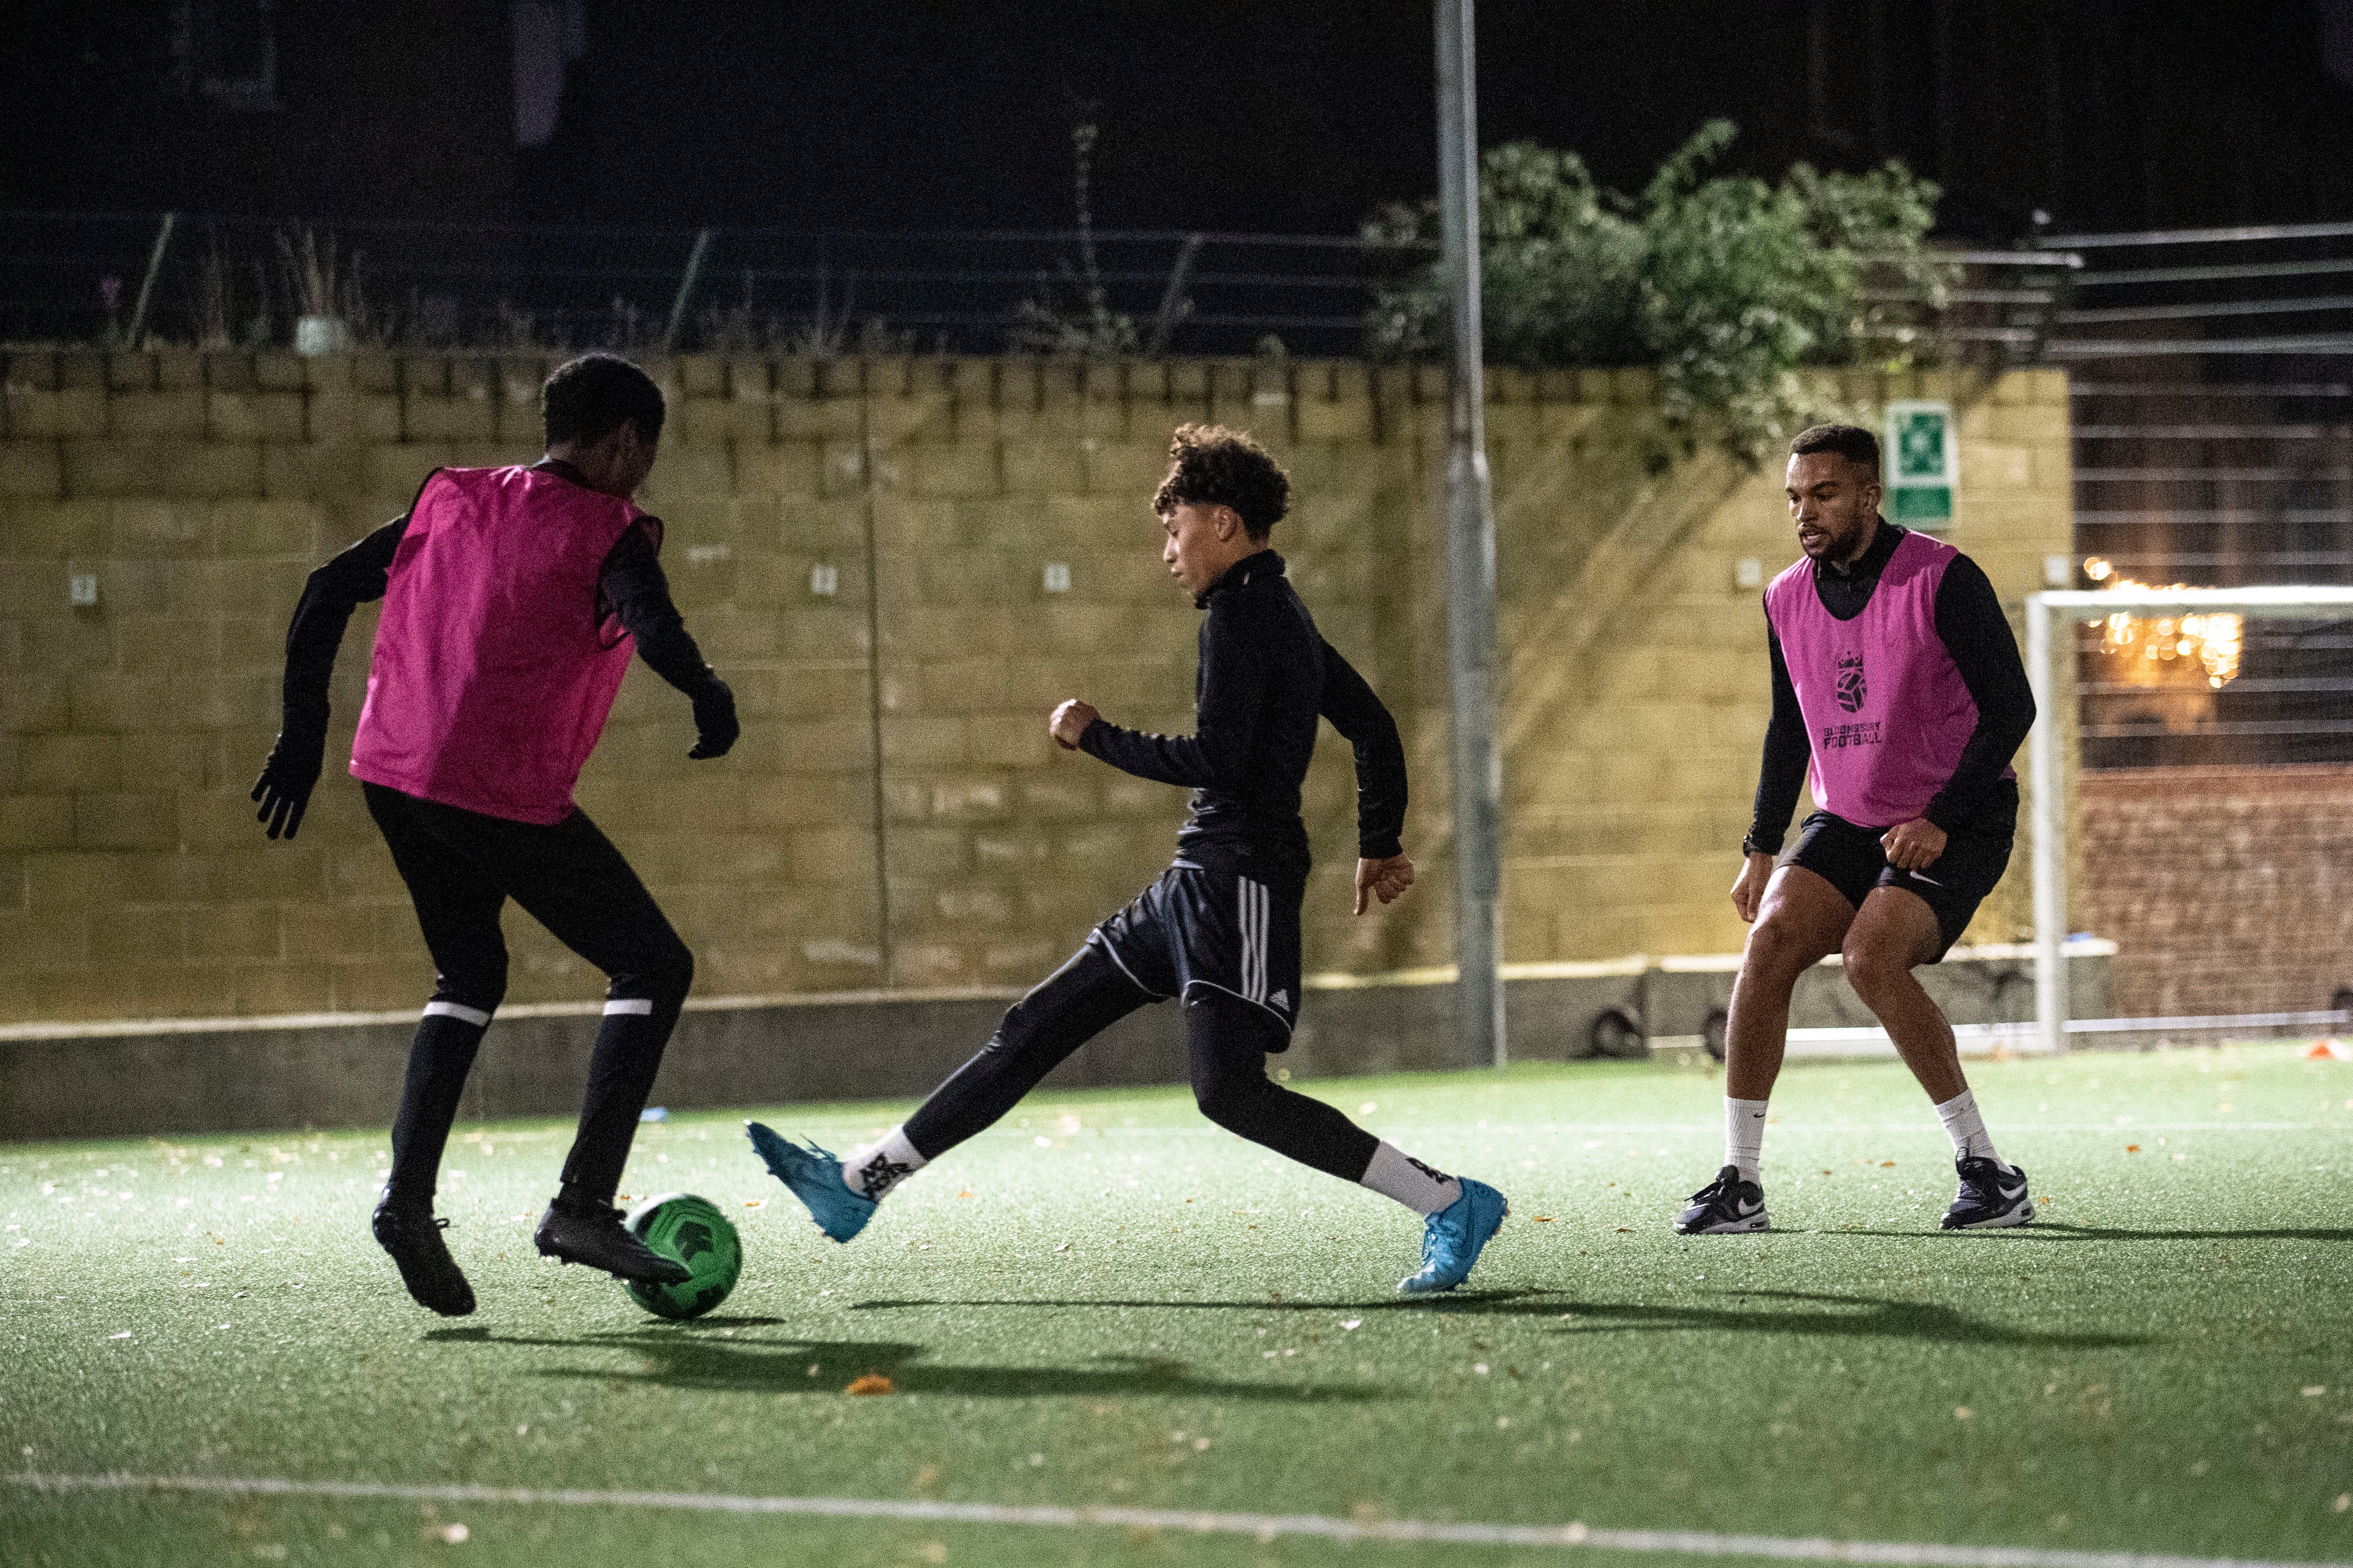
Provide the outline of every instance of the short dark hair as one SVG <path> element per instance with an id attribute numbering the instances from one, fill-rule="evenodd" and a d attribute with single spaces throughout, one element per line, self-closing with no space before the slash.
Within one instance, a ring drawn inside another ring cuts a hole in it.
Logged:
<path id="1" fill-rule="evenodd" d="M 1795 457 L 1830 451 L 1869 468 L 1875 478 L 1881 473 L 1881 444 L 1870 430 L 1852 425 L 1821 423 L 1801 431 L 1790 443 L 1789 455 Z"/>
<path id="2" fill-rule="evenodd" d="M 659 441 L 666 413 L 665 400 L 658 385 L 638 365 L 616 354 L 595 353 L 575 357 L 556 368 L 543 384 L 543 415 L 546 441 L 550 446 L 567 441 L 595 442 L 624 422 L 636 424 L 639 437 L 649 444 Z"/>
<path id="3" fill-rule="evenodd" d="M 1165 515 L 1180 504 L 1226 505 L 1240 517 L 1249 538 L 1263 541 L 1287 512 L 1288 477 L 1273 458 L 1247 433 L 1215 425 L 1187 424 L 1176 428 L 1169 449 L 1173 466 L 1152 500 L 1155 514 Z"/>

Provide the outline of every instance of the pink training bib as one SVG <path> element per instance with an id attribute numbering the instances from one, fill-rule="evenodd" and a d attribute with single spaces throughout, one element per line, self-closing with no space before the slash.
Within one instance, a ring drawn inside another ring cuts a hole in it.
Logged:
<path id="1" fill-rule="evenodd" d="M 1951 777 L 1978 723 L 1978 708 L 1935 626 L 1936 597 L 1945 572 L 1959 552 L 1923 534 L 1912 531 L 1898 541 L 1864 609 L 1852 620 L 1840 621 L 1820 604 L 1811 559 L 1801 559 L 1774 579 L 1764 595 L 1767 616 L 1783 652 L 1808 729 L 1817 805 L 1857 826 L 1883 828 L 1918 817 Z"/>
<path id="2" fill-rule="evenodd" d="M 598 584 L 604 562 L 625 531 L 644 517 L 630 501 L 592 491 L 545 470 L 513 467 L 492 469 L 443 469 L 427 479 L 392 563 L 350 770 L 354 776 L 423 798 L 510 820 L 552 826 L 574 810 L 573 786 L 602 732 L 635 647 L 616 618 L 600 615 Z"/>

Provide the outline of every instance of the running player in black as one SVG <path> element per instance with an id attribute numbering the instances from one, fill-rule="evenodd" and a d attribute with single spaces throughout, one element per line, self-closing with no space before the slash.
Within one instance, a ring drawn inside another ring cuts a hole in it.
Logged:
<path id="1" fill-rule="evenodd" d="M 1189 425 L 1175 432 L 1172 468 L 1153 500 L 1166 535 L 1162 560 L 1206 614 L 1199 637 L 1196 733 L 1171 737 L 1121 729 L 1076 699 L 1060 704 L 1049 722 L 1055 740 L 1137 776 L 1195 790 L 1172 868 L 1149 889 L 1094 930 L 1078 952 L 1008 1012 L 996 1035 L 903 1124 L 841 1160 L 750 1123 L 754 1148 L 837 1242 L 856 1237 L 893 1185 L 1004 1116 L 1048 1071 L 1118 1018 L 1155 1001 L 1179 998 L 1187 1016 L 1192 1082 L 1201 1111 L 1221 1126 L 1320 1171 L 1393 1197 L 1426 1218 L 1421 1267 L 1400 1283 L 1406 1294 L 1449 1290 L 1462 1282 L 1507 1212 L 1504 1195 L 1482 1183 L 1442 1174 L 1356 1126 L 1335 1108 L 1269 1081 L 1265 1057 L 1287 1048 L 1300 1001 L 1300 910 L 1310 858 L 1299 797 L 1323 717 L 1353 744 L 1359 784 L 1356 912 L 1402 895 L 1414 878 L 1398 839 L 1408 795 L 1403 752 L 1393 719 L 1359 675 L 1321 637 L 1268 540 L 1287 508 L 1288 477 L 1246 433 Z"/>
<path id="2" fill-rule="evenodd" d="M 351 767 L 412 899 L 438 976 L 412 1046 L 393 1139 L 392 1171 L 371 1225 L 415 1299 L 445 1316 L 471 1313 L 475 1295 L 444 1243 L 433 1210 L 437 1172 L 475 1053 L 506 988 L 507 960 L 500 913 L 510 898 L 611 978 L 575 1142 L 534 1238 L 539 1252 L 630 1279 L 676 1283 L 688 1272 L 630 1235 L 611 1205 L 645 1100 L 691 984 L 693 958 L 627 861 L 572 799 L 574 783 L 599 735 L 633 651 L 693 702 L 697 759 L 723 756 L 738 734 L 732 692 L 703 660 L 674 605 L 657 558 L 662 527 L 629 500 L 651 469 L 664 418 L 662 394 L 639 367 L 615 356 L 592 353 L 558 367 L 543 388 L 547 457 L 530 468 L 435 470 L 410 509 L 311 574 L 288 633 L 283 728 L 253 792 L 270 838 L 295 837 L 322 766 L 332 663 L 356 605 L 385 600 Z"/>

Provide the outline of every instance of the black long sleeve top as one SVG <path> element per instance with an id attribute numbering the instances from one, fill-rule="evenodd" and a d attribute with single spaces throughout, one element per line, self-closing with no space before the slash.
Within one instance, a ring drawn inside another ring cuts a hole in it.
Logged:
<path id="1" fill-rule="evenodd" d="M 1358 854 L 1371 859 L 1398 855 L 1409 787 L 1403 749 L 1393 718 L 1365 680 L 1321 635 L 1284 574 L 1282 558 L 1270 549 L 1236 563 L 1202 595 L 1195 733 L 1173 736 L 1141 732 L 1098 720 L 1080 738 L 1082 750 L 1135 776 L 1194 789 L 1190 815 L 1177 839 L 1180 857 L 1219 861 L 1261 873 L 1303 877 L 1310 864 L 1307 835 L 1300 817 L 1301 788 L 1316 741 L 1319 718 L 1327 719 L 1353 748 L 1357 783 Z"/>
<path id="2" fill-rule="evenodd" d="M 329 688 L 334 662 L 350 617 L 358 605 L 384 597 L 394 557 L 409 519 L 405 514 L 386 522 L 311 574 L 289 626 L 282 694 L 283 729 L 290 734 L 324 735 L 329 715 Z M 651 534 L 633 526 L 615 543 L 600 568 L 599 597 L 633 637 L 638 655 L 667 682 L 690 695 L 712 674 L 672 600 Z M 575 483 L 584 482 L 576 469 L 556 458 L 536 466 Z"/>
<path id="3" fill-rule="evenodd" d="M 2014 785 L 2001 776 L 2031 728 L 2036 710 L 2026 672 L 2007 618 L 1983 570 L 1963 553 L 1950 563 L 1939 582 L 1934 624 L 1978 710 L 1978 721 L 1950 779 L 1925 808 L 1924 818 L 1947 833 L 1965 826 Z M 1767 620 L 1773 700 L 1746 848 L 1778 854 L 1802 785 L 1810 754 L 1807 728 L 1782 648 Z M 1874 591 L 1886 563 L 1906 530 L 1882 518 L 1872 546 L 1848 569 L 1817 560 L 1813 578 L 1824 608 L 1842 621 L 1860 614 Z"/>

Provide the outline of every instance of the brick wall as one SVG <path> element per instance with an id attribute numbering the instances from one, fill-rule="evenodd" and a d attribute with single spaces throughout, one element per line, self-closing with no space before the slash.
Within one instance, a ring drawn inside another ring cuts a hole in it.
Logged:
<path id="1" fill-rule="evenodd" d="M 766 361 L 691 356 L 657 367 L 673 396 L 670 430 L 645 502 L 669 523 L 665 559 L 691 629 L 739 693 L 746 732 L 726 761 L 691 765 L 686 704 L 640 667 L 633 669 L 580 797 L 641 869 L 695 949 L 708 994 L 1028 984 L 1166 861 L 1183 799 L 1054 749 L 1041 722 L 1053 700 L 1081 694 L 1126 723 L 1187 723 L 1197 614 L 1164 576 L 1147 505 L 1174 423 L 1205 416 L 1251 426 L 1283 454 L 1299 500 L 1276 539 L 1323 627 L 1398 711 L 1416 772 L 1407 841 L 1425 876 L 1409 901 L 1360 922 L 1346 913 L 1353 796 L 1346 748 L 1327 737 L 1306 792 L 1318 858 L 1306 936 L 1310 968 L 1370 972 L 1448 956 L 1442 377 L 1347 363 L 1186 363 L 1107 367 L 1017 360 Z M 428 984 L 411 914 L 353 788 L 333 763 L 293 845 L 265 843 L 244 797 L 272 734 L 284 622 L 311 566 L 404 507 L 429 468 L 535 458 L 541 358 L 36 353 L 0 357 L 0 1021 L 400 1009 Z M 1651 387 L 1640 372 L 1531 376 L 1493 372 L 1490 416 L 1499 522 L 1507 799 L 1506 952 L 1516 961 L 1732 949 L 1742 934 L 1725 900 L 1766 713 L 1757 596 L 1734 581 L 1742 556 L 1776 571 L 1791 554 L 1776 472 L 1746 473 L 1710 457 L 1651 473 Z M 2014 602 L 2069 539 L 2067 410 L 2059 374 L 2021 372 L 1990 382 L 1903 377 L 1855 381 L 1853 399 L 1950 395 L 1965 409 L 1959 542 Z M 513 1001 L 593 995 L 596 978 L 525 918 L 510 921 Z M 332 748 L 348 746 L 375 624 L 364 608 L 343 645 Z M 1989 906 L 1985 935 L 2015 935 L 2023 886 Z M 96 608 L 69 607 L 73 572 L 100 579 Z M 1068 567 L 1069 591 L 1046 592 L 1046 565 Z"/>
<path id="2" fill-rule="evenodd" d="M 2120 1016 L 2201 1016 L 2327 1009 L 2336 989 L 2353 985 L 2353 765 L 2173 767 L 2087 772 L 2081 775 L 2083 880 L 2077 901 L 2079 923 L 2119 943 L 2112 972 L 2116 1009 Z"/>

